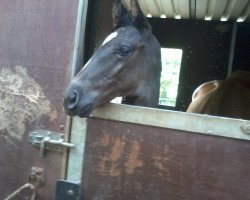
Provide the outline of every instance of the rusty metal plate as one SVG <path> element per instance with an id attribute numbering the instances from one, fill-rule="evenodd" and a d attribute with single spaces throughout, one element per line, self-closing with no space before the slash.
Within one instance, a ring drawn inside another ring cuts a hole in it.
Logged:
<path id="1" fill-rule="evenodd" d="M 39 151 L 28 143 L 28 135 L 31 130 L 44 129 L 57 132 L 62 132 L 61 128 L 65 121 L 65 117 L 62 106 L 62 98 L 65 86 L 70 78 L 70 70 L 74 46 L 75 29 L 76 23 L 78 4 L 77 0 L 68 1 L 64 0 L 48 1 L 44 0 L 36 1 L 31 0 L 15 1 L 4 0 L 0 2 L 0 42 L 1 46 L 0 51 L 0 149 L 0 199 L 3 199 L 27 182 L 32 167 L 38 167 L 43 169 L 44 174 L 42 187 L 38 189 L 38 199 L 46 200 L 54 198 L 56 180 L 60 177 L 60 173 L 62 158 L 62 154 L 52 152 L 48 152 L 45 158 L 39 158 Z M 26 195 L 22 194 L 16 199 L 26 199 Z"/>
<path id="2" fill-rule="evenodd" d="M 83 199 L 88 200 L 98 199 L 107 200 L 125 200 L 129 199 L 152 200 L 163 200 L 167 199 L 176 200 L 186 199 L 187 200 L 233 200 L 237 199 L 244 200 L 248 200 L 250 196 L 250 161 L 249 157 L 250 145 L 249 141 L 240 140 L 194 133 L 169 129 L 122 122 L 118 122 L 94 118 L 88 119 L 86 144 L 82 184 L 82 189 Z"/>

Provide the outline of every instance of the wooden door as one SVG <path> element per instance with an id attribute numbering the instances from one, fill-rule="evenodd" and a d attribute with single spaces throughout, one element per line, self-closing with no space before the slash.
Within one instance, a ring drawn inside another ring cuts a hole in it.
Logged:
<path id="1" fill-rule="evenodd" d="M 28 141 L 29 132 L 35 130 L 48 130 L 58 132 L 63 132 L 63 127 L 65 123 L 65 116 L 63 111 L 62 102 L 64 89 L 70 79 L 74 47 L 78 5 L 78 0 L 55 0 L 51 1 L 41 0 L 37 1 L 31 0 L 15 0 L 11 1 L 7 0 L 0 1 L 0 200 L 5 198 L 28 181 L 33 167 L 42 171 L 42 184 L 38 191 L 38 199 L 48 200 L 54 198 L 56 180 L 61 177 L 62 154 L 55 152 L 47 152 L 45 157 L 40 158 L 38 149 L 31 145 Z M 15 199 L 30 199 L 30 191 L 27 189 L 17 195 Z"/>

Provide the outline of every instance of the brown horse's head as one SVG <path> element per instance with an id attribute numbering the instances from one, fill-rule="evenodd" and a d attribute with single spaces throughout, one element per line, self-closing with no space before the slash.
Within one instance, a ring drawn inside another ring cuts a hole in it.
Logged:
<path id="1" fill-rule="evenodd" d="M 88 117 L 93 109 L 98 106 L 110 101 L 114 98 L 119 96 L 123 97 L 123 103 L 156 107 L 158 102 L 161 66 L 160 51 L 160 46 L 158 42 L 151 32 L 151 28 L 145 17 L 139 7 L 138 1 L 132 0 L 130 13 L 126 9 L 119 0 L 115 0 L 113 4 L 113 26 L 115 31 L 106 38 L 103 43 L 73 80 L 66 90 L 64 102 L 64 107 L 67 114 L 73 116 Z"/>

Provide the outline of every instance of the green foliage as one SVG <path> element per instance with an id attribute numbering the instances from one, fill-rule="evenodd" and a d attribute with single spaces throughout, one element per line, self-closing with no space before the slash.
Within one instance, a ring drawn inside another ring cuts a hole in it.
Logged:
<path id="1" fill-rule="evenodd" d="M 167 91 L 168 89 L 171 85 L 171 81 L 169 80 L 161 80 L 160 85 L 161 83 L 160 90 L 160 98 L 165 99 L 167 98 Z"/>

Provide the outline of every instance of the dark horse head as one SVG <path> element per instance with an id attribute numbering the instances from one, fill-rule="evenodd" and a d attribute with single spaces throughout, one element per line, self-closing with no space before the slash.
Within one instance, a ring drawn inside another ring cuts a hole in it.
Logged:
<path id="1" fill-rule="evenodd" d="M 64 102 L 64 107 L 67 114 L 73 116 L 88 117 L 93 109 L 105 103 L 110 101 L 116 97 L 123 97 L 122 103 L 144 106 L 155 107 L 158 105 L 161 66 L 160 47 L 158 42 L 151 32 L 151 27 L 146 18 L 143 14 L 139 6 L 138 1 L 134 0 L 131 1 L 130 12 L 127 11 L 120 0 L 114 0 L 113 5 L 113 25 L 114 31 L 105 39 L 103 43 L 73 80 L 66 90 Z"/>

